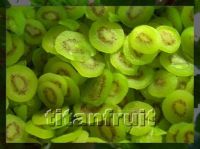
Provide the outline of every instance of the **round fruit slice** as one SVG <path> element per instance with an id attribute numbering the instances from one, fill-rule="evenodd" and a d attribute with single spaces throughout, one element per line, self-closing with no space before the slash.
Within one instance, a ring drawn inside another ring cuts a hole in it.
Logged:
<path id="1" fill-rule="evenodd" d="M 91 27 L 89 33 L 89 38 L 90 42 L 95 48 L 101 52 L 108 53 L 113 53 L 120 49 L 121 48 L 124 41 L 124 32 L 122 28 L 119 24 L 106 21 L 100 20 L 95 22 L 94 22 Z"/>
<path id="2" fill-rule="evenodd" d="M 172 123 L 185 122 L 191 122 L 193 118 L 193 109 L 194 99 L 193 95 L 186 91 L 182 90 L 176 90 L 165 98 L 162 104 L 162 110 L 165 117 L 168 121 Z"/>
<path id="3" fill-rule="evenodd" d="M 193 24 L 194 20 L 194 16 L 193 18 L 194 14 L 194 7 L 192 6 L 184 6 L 182 10 L 181 15 L 182 22 L 185 28 L 191 26 L 193 26 L 194 22 Z"/>
<path id="4" fill-rule="evenodd" d="M 108 96 L 105 102 L 106 103 L 112 104 L 115 105 L 121 102 L 126 95 L 128 91 L 128 83 L 127 78 L 123 75 L 119 73 L 115 73 L 114 72 L 113 77 L 112 87 Z"/>
<path id="5" fill-rule="evenodd" d="M 131 28 L 132 28 L 139 25 L 144 24 L 150 20 L 150 19 L 153 15 L 154 11 L 154 7 L 150 6 L 120 6 L 117 11 L 118 16 L 119 18 L 122 22 L 122 23 Z"/>
<path id="6" fill-rule="evenodd" d="M 66 27 L 59 25 L 57 26 L 55 26 L 49 29 L 48 31 L 44 36 L 42 40 L 42 46 L 43 48 L 47 53 L 56 54 L 55 44 L 55 40 L 58 35 L 62 32 L 66 31 L 67 29 Z"/>
<path id="7" fill-rule="evenodd" d="M 188 122 L 187 124 L 184 124 L 186 125 L 182 127 L 176 137 L 176 142 L 179 143 L 185 143 L 189 144 L 194 143 L 194 124 L 192 123 L 189 124 Z"/>
<path id="8" fill-rule="evenodd" d="M 129 38 L 129 42 L 131 47 L 137 51 L 141 53 L 148 54 L 152 54 L 158 52 L 158 51 L 160 47 L 161 42 L 161 38 L 159 32 L 154 28 L 150 26 L 146 25 L 142 25 L 135 27 L 130 34 L 128 38 Z"/>
<path id="9" fill-rule="evenodd" d="M 9 143 L 20 143 L 25 142 L 27 137 L 27 133 L 25 131 L 25 122 L 18 117 L 15 117 L 17 116 L 11 114 L 7 114 L 6 117 L 6 142 Z"/>
<path id="10" fill-rule="evenodd" d="M 32 99 L 36 92 L 38 81 L 36 76 L 32 70 L 25 66 L 19 65 L 13 65 L 15 66 L 8 67 L 6 71 L 6 93 L 8 98 L 13 101 L 18 102 L 24 102 Z"/>
<path id="11" fill-rule="evenodd" d="M 65 7 L 65 11 L 68 18 L 76 20 L 82 17 L 85 13 L 85 8 L 86 10 L 85 6 L 65 6 L 64 9 Z"/>
<path id="12" fill-rule="evenodd" d="M 87 81 L 85 84 L 84 88 L 80 91 L 82 91 L 81 93 L 82 101 L 85 103 L 87 103 L 94 106 L 98 106 L 104 103 L 109 94 L 112 84 L 113 78 L 112 74 L 109 70 L 105 69 L 102 75 L 98 77 Z"/>
<path id="13" fill-rule="evenodd" d="M 68 59 L 71 60 L 80 61 L 82 62 L 89 59 L 90 57 L 94 55 L 95 51 L 92 47 L 87 41 L 83 35 L 77 32 L 69 31 L 65 31 L 58 35 L 58 36 L 55 41 L 55 47 L 56 51 L 59 55 L 63 56 Z"/>
<path id="14" fill-rule="evenodd" d="M 160 71 L 156 72 L 154 79 L 154 81 L 150 84 L 148 88 L 148 92 L 153 96 L 159 98 L 165 97 L 169 94 L 171 93 L 176 89 L 178 81 L 177 77 L 175 75 L 168 72 L 164 70 L 158 70 Z"/>
<path id="15" fill-rule="evenodd" d="M 139 89 L 143 89 L 145 88 L 153 81 L 154 73 L 153 69 L 149 67 L 140 67 L 137 73 L 138 74 L 136 74 L 132 76 L 127 76 L 128 81 L 128 85 L 130 88 Z"/>
<path id="16" fill-rule="evenodd" d="M 45 81 L 40 83 L 37 91 L 38 95 L 38 96 L 43 103 L 44 103 L 46 107 L 51 108 L 58 108 L 62 106 L 64 101 L 64 97 L 63 92 L 55 83 L 49 81 Z M 65 83 L 65 80 L 64 81 Z"/>
<path id="17" fill-rule="evenodd" d="M 128 39 L 129 38 L 127 38 L 124 43 L 123 49 L 123 53 L 124 53 L 126 59 L 130 62 L 135 65 L 144 65 L 152 62 L 154 59 L 158 54 L 157 52 L 152 54 L 144 54 L 140 52 L 139 52 L 130 46 Z"/>
<path id="18" fill-rule="evenodd" d="M 122 73 L 126 75 L 135 75 L 137 72 L 139 67 L 130 63 L 126 58 L 121 50 L 115 53 L 110 56 L 110 61 L 113 66 L 114 67 Z"/>
<path id="19" fill-rule="evenodd" d="M 176 52 L 179 48 L 181 43 L 181 39 L 179 34 L 177 30 L 172 27 L 166 26 L 159 26 L 157 29 L 160 34 L 162 40 L 160 41 L 162 41 L 160 46 L 160 50 L 161 50 L 167 53 L 172 53 Z"/>
<path id="20" fill-rule="evenodd" d="M 190 63 L 185 60 L 181 55 L 177 53 L 173 54 L 161 53 L 160 58 L 160 62 L 163 67 L 168 71 L 178 76 L 189 76 L 193 75 L 194 71 L 194 67 L 193 64 Z"/>
<path id="21" fill-rule="evenodd" d="M 100 76 L 103 72 L 105 65 L 103 61 L 103 59 L 102 55 L 98 54 L 94 56 L 87 60 L 83 62 L 73 61 L 71 63 L 74 67 L 79 73 L 80 74 L 84 77 L 91 78 Z"/>
<path id="22" fill-rule="evenodd" d="M 15 35 L 12 35 L 8 32 L 6 32 L 6 66 L 9 66 L 15 64 L 21 57 L 24 53 L 24 43 L 22 39 Z"/>

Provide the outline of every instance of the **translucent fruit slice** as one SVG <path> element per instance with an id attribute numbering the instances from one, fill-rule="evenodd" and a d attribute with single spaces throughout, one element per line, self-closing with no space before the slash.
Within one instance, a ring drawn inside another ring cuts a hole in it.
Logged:
<path id="1" fill-rule="evenodd" d="M 172 53 L 176 52 L 179 48 L 181 43 L 181 39 L 179 34 L 177 30 L 172 27 L 166 26 L 159 26 L 157 29 L 160 34 L 161 38 L 162 43 L 161 41 L 160 51 L 161 50 L 167 53 Z"/>
<path id="2" fill-rule="evenodd" d="M 182 127 L 182 130 L 181 128 L 178 134 L 177 133 L 176 139 L 177 143 L 185 143 L 189 144 L 190 143 L 194 143 L 194 124 L 192 123 L 186 123 L 188 124 L 184 124 L 186 125 Z"/>
<path id="3" fill-rule="evenodd" d="M 130 34 L 128 38 L 129 38 L 129 42 L 131 47 L 137 51 L 141 53 L 148 54 L 152 54 L 158 52 L 158 51 L 160 47 L 161 39 L 159 32 L 154 28 L 150 26 L 146 25 L 141 25 L 136 27 L 135 27 Z"/>
<path id="4" fill-rule="evenodd" d="M 32 99 L 36 92 L 38 81 L 36 76 L 32 70 L 25 66 L 21 65 L 14 65 L 12 66 L 7 68 L 6 73 L 6 93 L 9 99 L 16 102 L 24 102 Z"/>
<path id="5" fill-rule="evenodd" d="M 101 52 L 108 53 L 113 53 L 120 49 L 124 41 L 124 32 L 122 28 L 119 24 L 115 23 L 113 23 L 106 21 L 101 20 L 94 22 L 91 27 L 89 31 L 89 38 L 90 42 L 95 48 Z"/>

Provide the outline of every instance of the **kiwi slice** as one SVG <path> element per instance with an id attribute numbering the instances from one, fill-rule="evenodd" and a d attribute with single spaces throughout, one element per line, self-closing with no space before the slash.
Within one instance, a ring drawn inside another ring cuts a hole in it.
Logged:
<path id="1" fill-rule="evenodd" d="M 123 48 L 123 52 L 125 56 L 126 59 L 131 63 L 135 65 L 144 65 L 152 62 L 157 55 L 158 54 L 157 52 L 152 54 L 145 54 L 137 51 L 133 48 L 131 47 L 129 42 L 128 39 L 129 38 L 127 38 L 124 43 Z"/>
<path id="2" fill-rule="evenodd" d="M 42 40 L 42 46 L 44 50 L 48 53 L 55 54 L 57 53 L 55 47 L 55 40 L 58 35 L 62 32 L 66 31 L 68 29 L 64 26 L 60 25 L 56 26 L 53 26 L 55 27 L 50 28 L 44 36 Z"/>
<path id="3" fill-rule="evenodd" d="M 152 82 L 154 77 L 154 73 L 153 69 L 149 67 L 143 66 L 144 67 L 140 67 L 135 75 L 131 76 L 127 76 L 128 82 L 128 86 L 131 88 L 139 90 L 137 89 L 143 89 L 147 87 Z"/>
<path id="4" fill-rule="evenodd" d="M 123 75 L 119 73 L 113 73 L 113 78 L 112 87 L 108 96 L 105 102 L 106 103 L 113 104 L 115 105 L 121 102 L 126 95 L 128 91 L 128 83 L 127 78 Z"/>
<path id="5" fill-rule="evenodd" d="M 85 13 L 85 8 L 86 10 L 85 6 L 66 6 L 64 7 L 66 14 L 66 15 L 68 18 L 76 20 L 82 17 Z"/>
<path id="6" fill-rule="evenodd" d="M 182 43 L 181 45 L 183 53 L 183 54 L 185 57 L 187 59 L 192 62 L 194 61 L 194 27 L 190 27 L 186 28 L 182 33 L 181 36 L 181 43 Z"/>
<path id="7" fill-rule="evenodd" d="M 85 37 L 80 33 L 71 31 L 65 31 L 61 33 L 57 36 L 57 37 L 55 41 L 55 47 L 56 51 L 59 55 L 63 56 L 68 59 L 71 60 L 80 61 L 82 62 L 89 59 L 91 56 L 95 55 L 95 51 L 93 47 L 89 44 Z"/>
<path id="8" fill-rule="evenodd" d="M 6 32 L 6 66 L 9 66 L 14 64 L 21 58 L 24 53 L 24 41 L 19 37 L 15 35 L 12 35 L 8 32 Z"/>
<path id="9" fill-rule="evenodd" d="M 74 67 L 79 73 L 80 74 L 84 77 L 91 78 L 100 76 L 103 72 L 105 65 L 103 60 L 104 60 L 102 55 L 98 54 L 94 56 L 87 60 L 83 62 L 73 61 L 71 63 Z"/>
<path id="10" fill-rule="evenodd" d="M 44 73 L 53 73 L 63 76 L 67 76 L 74 80 L 78 85 L 79 83 L 79 85 L 83 83 L 85 79 L 78 73 L 76 71 L 70 64 L 70 63 L 65 62 L 56 57 L 51 57 L 53 58 L 50 58 L 44 67 Z"/>
<path id="11" fill-rule="evenodd" d="M 168 121 L 172 123 L 185 122 L 191 122 L 193 117 L 193 108 L 194 98 L 192 94 L 186 91 L 182 90 L 176 90 L 167 96 L 164 100 L 162 104 L 162 110 L 165 117 Z"/>
<path id="12" fill-rule="evenodd" d="M 89 38 L 90 42 L 95 48 L 101 52 L 108 53 L 113 53 L 120 49 L 122 47 L 124 40 L 125 37 L 124 32 L 122 28 L 119 24 L 110 22 L 104 20 L 100 20 L 95 22 L 91 25 L 91 27 L 89 31 Z"/>
<path id="13" fill-rule="evenodd" d="M 189 76 L 193 75 L 194 71 L 194 67 L 193 64 L 185 60 L 183 56 L 182 56 L 178 53 L 173 54 L 161 53 L 160 58 L 160 62 L 163 67 L 168 71 L 171 73 L 175 74 L 177 76 Z"/>
<path id="14" fill-rule="evenodd" d="M 109 94 L 110 90 L 112 86 L 113 76 L 111 72 L 109 70 L 105 69 L 103 73 L 99 77 L 91 79 L 87 81 L 86 81 L 85 85 L 81 91 L 81 97 L 83 102 L 94 106 L 98 106 L 104 103 Z"/>
<path id="15" fill-rule="evenodd" d="M 38 96 L 43 103 L 44 103 L 46 107 L 51 108 L 58 108 L 62 106 L 64 102 L 64 100 L 63 89 L 62 91 L 60 87 L 59 89 L 59 86 L 52 82 L 48 81 L 45 81 L 40 83 L 37 90 Z M 64 81 L 65 83 L 65 80 Z M 66 90 L 65 91 L 66 93 Z"/>
<path id="16" fill-rule="evenodd" d="M 40 21 L 48 28 L 57 24 L 59 20 L 61 20 L 65 18 L 66 16 L 66 15 L 64 7 L 60 6 L 42 6 L 44 7 L 40 7 L 37 12 L 36 16 L 39 21 Z"/>
<path id="17" fill-rule="evenodd" d="M 41 43 L 44 35 L 46 32 L 46 30 L 42 23 L 40 21 L 33 19 L 28 19 L 27 21 L 26 19 L 26 24 L 24 34 L 24 38 L 26 42 L 27 43 L 31 45 L 36 45 Z"/>
<path id="18" fill-rule="evenodd" d="M 13 101 L 18 102 L 23 102 L 28 101 L 32 99 L 36 92 L 38 81 L 36 76 L 33 71 L 29 68 L 25 66 L 19 65 L 14 65 L 12 66 L 7 68 L 6 71 L 6 93 L 8 98 Z"/>
<path id="19" fill-rule="evenodd" d="M 45 129 L 41 127 L 37 126 L 32 123 L 32 121 L 28 121 L 25 126 L 25 129 L 27 133 L 33 136 L 35 136 L 41 139 L 49 139 L 53 137 L 54 135 L 54 131 L 49 129 Z"/>
<path id="20" fill-rule="evenodd" d="M 158 71 L 157 71 L 155 75 L 154 80 L 149 86 L 148 88 L 148 92 L 153 96 L 158 98 L 162 98 L 167 96 L 169 94 L 173 92 L 176 88 L 178 81 L 177 77 L 175 75 L 168 72 L 164 70 L 160 70 Z"/>
<path id="21" fill-rule="evenodd" d="M 192 6 L 185 6 L 182 8 L 181 15 L 182 22 L 185 28 L 191 26 L 193 26 L 194 22 L 194 17 L 193 19 L 194 13 L 194 7 Z"/>
<path id="22" fill-rule="evenodd" d="M 177 30 L 172 27 L 168 26 L 159 26 L 157 29 L 160 34 L 162 41 L 161 39 L 162 43 L 161 41 L 160 51 L 161 50 L 167 53 L 174 53 L 179 49 L 181 42 L 181 38 Z"/>
<path id="23" fill-rule="evenodd" d="M 147 23 L 153 15 L 154 11 L 154 7 L 150 6 L 120 6 L 117 11 L 117 14 L 122 23 L 131 28 L 132 28 L 139 25 Z"/>
<path id="24" fill-rule="evenodd" d="M 113 67 L 120 71 L 122 73 L 126 75 L 135 75 L 137 72 L 139 67 L 135 65 L 134 65 L 128 61 L 124 55 L 124 54 L 121 50 L 115 53 L 110 56 L 110 61 Z"/>
<path id="25" fill-rule="evenodd" d="M 149 25 L 155 28 L 156 28 L 163 25 L 167 26 L 171 26 L 172 28 L 172 24 L 167 18 L 163 17 L 155 17 L 155 18 L 151 20 L 148 24 Z"/>
<path id="26" fill-rule="evenodd" d="M 60 88 L 63 93 L 63 95 L 66 95 L 67 91 L 68 85 L 64 78 L 61 76 L 56 74 L 50 73 L 45 73 L 47 74 L 42 74 L 44 75 L 40 76 L 39 80 L 39 84 L 44 82 L 48 82 L 48 81 L 53 83 Z"/>
<path id="27" fill-rule="evenodd" d="M 188 124 L 184 124 L 186 125 L 182 127 L 176 137 L 176 142 L 179 143 L 188 143 L 186 144 L 190 143 L 188 144 L 194 143 L 194 124 L 192 123 L 186 123 Z"/>
<path id="28" fill-rule="evenodd" d="M 142 25 L 135 27 L 130 34 L 128 38 L 129 38 L 129 42 L 131 47 L 137 51 L 141 53 L 148 54 L 152 54 L 158 52 L 158 51 L 160 47 L 161 42 L 161 38 L 159 32 L 154 28 L 150 26 L 146 25 Z"/>
<path id="29" fill-rule="evenodd" d="M 86 17 L 91 20 L 95 21 L 101 19 L 105 19 L 109 18 L 110 14 L 115 12 L 115 7 L 113 6 L 90 6 L 86 7 Z"/>
<path id="30" fill-rule="evenodd" d="M 25 131 L 25 122 L 23 120 L 16 116 L 11 114 L 7 114 L 6 117 L 6 142 L 9 143 L 20 143 L 25 142 L 25 141 L 27 137 L 27 133 Z"/>

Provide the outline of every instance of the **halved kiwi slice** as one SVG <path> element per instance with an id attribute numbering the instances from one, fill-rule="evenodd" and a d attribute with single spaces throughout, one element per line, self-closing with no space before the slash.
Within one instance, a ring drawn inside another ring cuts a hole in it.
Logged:
<path id="1" fill-rule="evenodd" d="M 68 29 L 64 26 L 60 25 L 56 26 L 55 26 L 51 28 L 50 28 L 44 36 L 42 40 L 42 46 L 44 50 L 48 53 L 55 54 L 57 54 L 55 47 L 55 40 L 58 35 L 62 32 L 66 31 Z"/>
<path id="2" fill-rule="evenodd" d="M 110 61 L 113 67 L 114 67 L 122 73 L 126 75 L 135 75 L 137 72 L 139 67 L 135 65 L 134 65 L 128 61 L 124 55 L 124 54 L 121 50 L 115 53 L 110 56 Z"/>
<path id="3" fill-rule="evenodd" d="M 189 76 L 193 75 L 194 71 L 194 67 L 193 64 L 187 61 L 178 53 L 173 54 L 161 53 L 160 58 L 160 62 L 163 67 L 168 71 L 171 73 L 175 74 L 177 76 Z"/>
<path id="4" fill-rule="evenodd" d="M 153 96 L 159 98 L 165 97 L 169 94 L 173 92 L 176 88 L 178 81 L 177 77 L 175 75 L 168 72 L 164 70 L 161 70 L 157 71 L 155 75 L 154 80 L 149 86 L 148 88 L 148 92 Z"/>
<path id="5" fill-rule="evenodd" d="M 84 36 L 80 33 L 72 31 L 65 31 L 61 33 L 60 33 L 57 37 L 55 41 L 55 47 L 56 51 L 59 55 L 63 56 L 68 59 L 71 60 L 80 61 L 82 62 L 89 59 L 90 57 L 95 55 L 95 50 L 88 42 Z"/>
<path id="6" fill-rule="evenodd" d="M 25 142 L 27 137 L 27 133 L 25 131 L 25 122 L 23 120 L 16 116 L 11 114 L 7 114 L 6 117 L 6 142 L 9 143 L 20 143 Z"/>
<path id="7" fill-rule="evenodd" d="M 182 22 L 185 28 L 191 26 L 193 26 L 194 22 L 194 7 L 192 6 L 185 6 L 182 8 L 181 15 Z"/>
<path id="8" fill-rule="evenodd" d="M 68 18 L 76 20 L 82 17 L 85 13 L 85 8 L 86 10 L 85 6 L 64 6 L 64 7 L 66 14 L 66 15 Z"/>
<path id="9" fill-rule="evenodd" d="M 65 18 L 66 17 L 66 13 L 65 12 L 64 7 L 60 6 L 42 6 L 44 7 L 40 7 L 37 12 L 36 16 L 39 21 L 40 21 L 48 28 L 57 24 L 59 20 L 61 20 Z"/>
<path id="10" fill-rule="evenodd" d="M 147 23 L 153 15 L 154 11 L 154 7 L 150 6 L 120 6 L 117 11 L 117 14 L 122 23 L 131 28 L 132 28 L 139 25 Z"/>
<path id="11" fill-rule="evenodd" d="M 87 7 L 86 8 L 86 16 L 87 18 L 92 20 L 95 21 L 101 19 L 105 19 L 109 18 L 109 14 L 112 13 L 116 12 L 115 11 L 115 7 L 113 6 L 89 6 Z"/>
<path id="12" fill-rule="evenodd" d="M 137 51 L 141 53 L 148 54 L 152 54 L 158 52 L 158 51 L 160 47 L 161 42 L 161 38 L 159 32 L 154 28 L 150 26 L 146 25 L 142 25 L 135 27 L 130 34 L 128 38 L 129 38 L 129 42 L 131 47 Z"/>
<path id="13" fill-rule="evenodd" d="M 112 87 L 108 96 L 106 100 L 105 99 L 105 103 L 113 104 L 115 105 L 121 102 L 126 95 L 128 91 L 128 83 L 127 78 L 123 75 L 119 73 L 113 73 L 113 78 Z"/>
<path id="14" fill-rule="evenodd" d="M 100 76 L 103 72 L 105 65 L 103 60 L 104 60 L 102 55 L 98 54 L 94 56 L 87 60 L 83 62 L 73 61 L 71 63 L 74 67 L 79 73 L 80 74 L 84 77 L 91 78 Z"/>
<path id="15" fill-rule="evenodd" d="M 176 142 L 179 143 L 194 143 L 194 124 L 192 123 L 186 123 L 179 132 L 176 137 Z"/>
<path id="16" fill-rule="evenodd" d="M 149 67 L 143 66 L 144 67 L 140 67 L 135 75 L 131 76 L 127 76 L 128 82 L 128 86 L 131 88 L 139 90 L 137 89 L 143 89 L 145 88 L 153 81 L 154 73 L 153 69 Z"/>
<path id="17" fill-rule="evenodd" d="M 21 65 L 14 65 L 12 66 L 7 68 L 6 71 L 6 93 L 8 98 L 13 101 L 18 102 L 23 102 L 31 100 L 35 94 L 37 89 L 38 81 L 36 76 L 33 71 L 29 68 L 25 66 Z"/>
<path id="18" fill-rule="evenodd" d="M 24 41 L 19 37 L 15 35 L 12 35 L 8 32 L 6 32 L 6 66 L 9 66 L 15 64 L 21 57 L 24 53 Z"/>
<path id="19" fill-rule="evenodd" d="M 125 37 L 124 32 L 122 28 L 119 24 L 110 22 L 104 20 L 100 20 L 95 22 L 91 25 L 91 27 L 89 31 L 89 38 L 90 42 L 95 48 L 101 52 L 108 53 L 113 53 L 120 49 L 122 47 L 124 40 Z"/>
<path id="20" fill-rule="evenodd" d="M 139 52 L 130 46 L 130 44 L 128 40 L 128 36 L 124 43 L 123 48 L 123 52 L 125 56 L 126 59 L 131 63 L 135 65 L 144 65 L 152 62 L 157 55 L 158 54 L 157 52 L 152 54 L 146 54 Z"/>
<path id="21" fill-rule="evenodd" d="M 159 26 L 157 29 L 160 34 L 162 40 L 161 41 L 160 50 L 161 50 L 167 53 L 174 53 L 179 49 L 181 42 L 181 38 L 177 30 L 172 27 L 166 26 Z"/>
<path id="22" fill-rule="evenodd" d="M 26 24 L 24 34 L 24 38 L 27 43 L 31 45 L 36 45 L 41 43 L 44 35 L 46 32 L 46 30 L 42 23 L 40 21 L 33 19 L 28 19 L 27 21 L 26 19 Z"/>
<path id="23" fill-rule="evenodd" d="M 162 110 L 165 117 L 168 121 L 172 123 L 185 122 L 191 122 L 193 118 L 193 116 L 194 98 L 192 94 L 186 91 L 182 90 L 176 90 L 167 96 L 164 100 L 162 104 Z"/>
<path id="24" fill-rule="evenodd" d="M 104 103 L 109 94 L 112 84 L 113 79 L 113 75 L 112 74 L 109 70 L 105 69 L 103 73 L 99 77 L 91 79 L 87 81 L 86 82 L 82 90 L 81 95 L 82 101 L 85 103 L 87 103 L 94 106 L 98 106 Z"/>

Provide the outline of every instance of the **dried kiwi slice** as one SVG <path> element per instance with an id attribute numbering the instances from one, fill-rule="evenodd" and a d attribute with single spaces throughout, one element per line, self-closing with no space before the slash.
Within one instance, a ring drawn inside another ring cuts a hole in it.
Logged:
<path id="1" fill-rule="evenodd" d="M 134 65 L 128 61 L 121 50 L 115 53 L 110 56 L 110 61 L 113 67 L 114 67 L 122 73 L 126 75 L 135 75 L 137 72 L 139 67 L 135 65 Z"/>
<path id="2" fill-rule="evenodd" d="M 13 101 L 18 102 L 23 102 L 28 101 L 32 99 L 36 92 L 38 81 L 36 76 L 32 70 L 25 66 L 21 65 L 14 65 L 12 66 L 7 68 L 6 73 L 6 93 L 8 98 Z"/>
<path id="3" fill-rule="evenodd" d="M 124 32 L 122 28 L 119 24 L 106 21 L 102 20 L 101 20 L 94 22 L 91 26 L 91 27 L 89 31 L 89 38 L 90 42 L 95 48 L 101 52 L 108 53 L 113 53 L 120 49 L 122 46 L 125 37 Z"/>
<path id="4" fill-rule="evenodd" d="M 127 76 L 128 81 L 128 85 L 130 88 L 137 89 L 143 89 L 145 88 L 153 81 L 154 73 L 153 69 L 149 67 L 143 66 L 144 67 L 140 67 L 135 75 L 131 76 Z"/>
<path id="5" fill-rule="evenodd" d="M 45 129 L 41 127 L 37 126 L 32 123 L 32 121 L 28 121 L 25 126 L 25 129 L 27 133 L 42 139 L 49 139 L 53 137 L 54 135 L 54 131 L 49 129 Z"/>
<path id="6" fill-rule="evenodd" d="M 119 18 L 122 22 L 122 23 L 131 28 L 132 28 L 139 25 L 147 23 L 153 15 L 154 11 L 154 7 L 150 6 L 120 6 L 117 11 L 117 14 Z"/>
<path id="7" fill-rule="evenodd" d="M 162 40 L 160 41 L 162 41 L 160 46 L 160 50 L 161 50 L 167 53 L 174 53 L 179 49 L 181 42 L 181 38 L 177 30 L 172 27 L 166 26 L 159 26 L 157 29 L 160 34 Z"/>
<path id="8" fill-rule="evenodd" d="M 86 10 L 85 6 L 65 6 L 64 8 L 67 16 L 68 18 L 76 20 L 82 17 L 85 13 L 85 8 Z"/>
<path id="9" fill-rule="evenodd" d="M 40 21 L 48 28 L 57 24 L 59 20 L 61 20 L 65 18 L 66 16 L 66 15 L 64 7 L 60 6 L 42 6 L 44 7 L 40 7 L 37 12 L 36 16 L 39 21 Z"/>
<path id="10" fill-rule="evenodd" d="M 104 102 L 108 96 L 112 85 L 113 77 L 112 73 L 109 70 L 105 69 L 103 73 L 99 77 L 86 81 L 84 88 L 83 88 L 81 93 L 82 101 L 85 103 L 87 103 L 94 106 L 98 106 L 104 103 Z"/>
<path id="11" fill-rule="evenodd" d="M 42 39 L 44 35 L 46 32 L 46 30 L 42 23 L 40 21 L 33 19 L 29 19 L 27 20 L 26 21 L 26 22 L 24 34 L 24 38 L 27 43 L 31 45 L 36 45 L 41 43 L 42 41 Z"/>
<path id="12" fill-rule="evenodd" d="M 173 54 L 161 53 L 160 58 L 160 62 L 163 67 L 168 71 L 171 73 L 172 73 L 178 76 L 189 76 L 193 75 L 194 71 L 194 67 L 192 63 L 186 61 L 181 55 L 177 53 Z"/>
<path id="13" fill-rule="evenodd" d="M 51 28 L 50 28 L 44 36 L 42 40 L 42 46 L 44 50 L 48 53 L 55 54 L 57 53 L 55 47 L 55 40 L 58 35 L 62 32 L 67 30 L 67 28 L 61 25 L 57 25 L 59 26 L 55 26 Z"/>
<path id="14" fill-rule="evenodd" d="M 65 31 L 58 35 L 55 42 L 55 47 L 56 51 L 59 55 L 63 56 L 68 59 L 71 60 L 80 61 L 82 62 L 89 59 L 91 56 L 95 55 L 95 51 L 92 47 L 87 41 L 85 37 L 80 33 L 71 31 Z"/>
<path id="15" fill-rule="evenodd" d="M 19 37 L 15 35 L 12 35 L 8 32 L 6 32 L 6 66 L 9 66 L 15 64 L 21 57 L 24 53 L 24 41 Z"/>
<path id="16" fill-rule="evenodd" d="M 128 38 L 129 38 L 129 42 L 131 47 L 137 51 L 141 53 L 148 54 L 152 54 L 158 52 L 158 51 L 160 47 L 161 42 L 161 38 L 159 32 L 154 28 L 150 26 L 146 25 L 142 25 L 135 27 L 130 34 Z"/>
<path id="17" fill-rule="evenodd" d="M 169 94 L 173 92 L 176 88 L 178 81 L 177 77 L 175 75 L 168 72 L 164 70 L 160 70 L 156 72 L 154 79 L 154 81 L 149 85 L 148 90 L 149 94 L 150 94 L 155 97 L 160 98 L 165 97 Z"/>
<path id="18" fill-rule="evenodd" d="M 74 67 L 79 73 L 80 74 L 84 77 L 91 78 L 100 76 L 103 72 L 105 65 L 103 60 L 104 60 L 102 55 L 98 54 L 94 56 L 87 60 L 83 62 L 73 61 L 71 63 Z"/>
<path id="19" fill-rule="evenodd" d="M 184 6 L 182 9 L 181 16 L 182 22 L 185 28 L 191 26 L 193 26 L 194 22 L 194 17 L 193 19 L 194 13 L 194 7 L 192 6 Z"/>
<path id="20" fill-rule="evenodd" d="M 194 124 L 192 123 L 186 123 L 179 132 L 176 137 L 176 142 L 179 143 L 194 143 Z"/>
<path id="21" fill-rule="evenodd" d="M 112 87 L 108 96 L 105 102 L 106 103 L 112 104 L 115 105 L 120 103 L 126 95 L 128 91 L 128 83 L 127 78 L 123 75 L 119 73 L 113 73 L 113 78 Z"/>
<path id="22" fill-rule="evenodd" d="M 167 96 L 164 100 L 162 104 L 162 110 L 165 117 L 168 121 L 172 123 L 185 122 L 191 122 L 193 117 L 193 109 L 194 99 L 193 95 L 186 91 L 182 90 L 176 90 Z"/>
<path id="23" fill-rule="evenodd" d="M 25 122 L 18 117 L 14 115 L 10 114 L 7 114 L 6 117 L 6 142 L 9 143 L 20 143 L 25 142 L 27 137 L 27 133 L 25 131 Z"/>
<path id="24" fill-rule="evenodd" d="M 55 83 L 48 81 L 43 81 L 45 82 L 41 82 L 38 87 L 37 92 L 38 96 L 43 103 L 44 103 L 46 107 L 51 108 L 58 108 L 62 106 L 64 102 L 64 97 L 63 92 Z"/>
<path id="25" fill-rule="evenodd" d="M 124 43 L 123 48 L 123 52 L 125 56 L 126 59 L 131 63 L 135 65 L 144 65 L 152 62 L 155 57 L 156 57 L 158 53 L 157 52 L 152 54 L 144 54 L 135 50 L 135 49 L 131 47 L 129 42 L 128 39 L 129 38 L 127 38 Z"/>
<path id="26" fill-rule="evenodd" d="M 95 21 L 101 19 L 105 19 L 109 18 L 110 13 L 114 13 L 115 11 L 115 7 L 113 6 L 89 6 L 87 7 L 86 8 L 86 17 L 91 20 Z"/>

